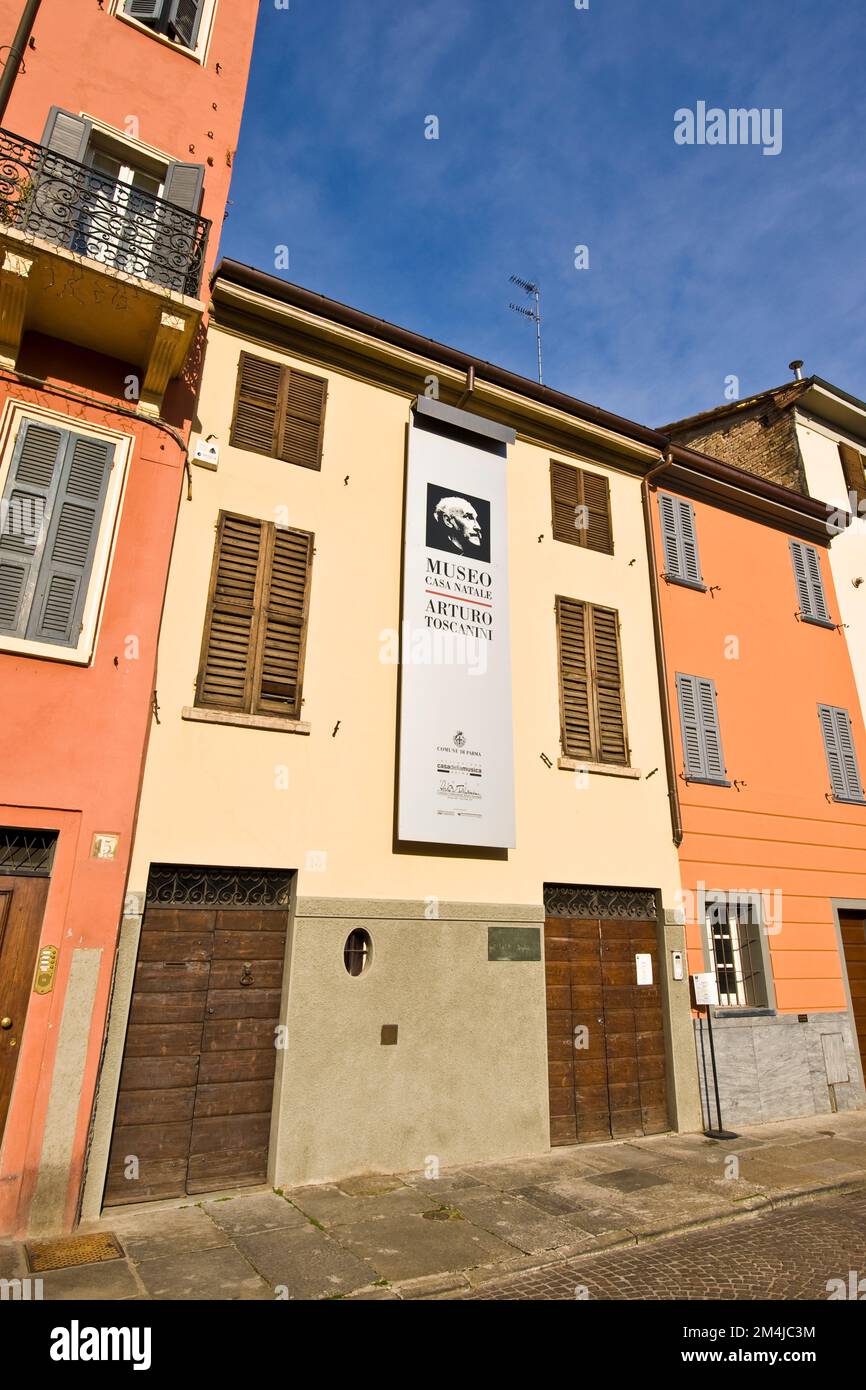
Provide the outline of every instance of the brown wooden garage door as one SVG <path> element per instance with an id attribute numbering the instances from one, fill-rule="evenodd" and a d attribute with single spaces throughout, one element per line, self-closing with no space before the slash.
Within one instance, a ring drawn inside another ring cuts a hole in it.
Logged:
<path id="1" fill-rule="evenodd" d="M 663 1020 L 658 977 L 657 929 L 655 921 L 580 919 L 547 916 L 545 930 L 551 1144 L 557 1145 L 662 1132 L 668 1128 Z M 638 986 L 636 958 L 639 953 L 652 957 L 653 984 Z"/>
<path id="2" fill-rule="evenodd" d="M 862 1065 L 866 1073 L 866 916 L 863 912 L 840 912 L 840 924 L 854 1018 Z"/>
<path id="3" fill-rule="evenodd" d="M 148 906 L 143 921 L 109 1163 L 105 1205 L 113 1205 L 259 1183 L 266 1179 L 287 917 L 286 909 L 220 910 Z"/>

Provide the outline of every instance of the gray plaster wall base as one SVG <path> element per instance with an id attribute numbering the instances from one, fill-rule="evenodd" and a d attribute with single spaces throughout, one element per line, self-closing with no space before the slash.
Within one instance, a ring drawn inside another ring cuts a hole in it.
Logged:
<path id="1" fill-rule="evenodd" d="M 87 1051 L 90 1038 L 93 1009 L 102 957 L 101 949 L 79 948 L 74 950 L 64 1004 L 48 1106 L 37 1182 L 29 1218 L 29 1233 L 34 1236 L 50 1234 L 64 1229 L 75 1133 Z"/>
<path id="2" fill-rule="evenodd" d="M 751 1016 L 713 1015 L 713 1030 L 723 1123 L 727 1128 L 859 1108 L 866 1104 L 866 1094 L 860 1079 L 855 1038 L 850 1016 L 845 1012 L 811 1013 L 804 1023 L 794 1013 Z M 703 1014 L 694 1023 L 701 1100 L 705 1123 L 717 1125 L 707 1022 Z M 833 1034 L 846 1057 L 848 1080 L 829 1084 L 822 1037 Z"/>
<path id="3" fill-rule="evenodd" d="M 108 1164 L 114 1118 L 136 963 L 144 905 L 144 893 L 129 893 L 126 898 L 120 931 L 105 1046 L 100 1071 L 91 1129 L 80 1215 L 82 1221 L 93 1221 L 99 1217 Z"/>
<path id="4" fill-rule="evenodd" d="M 285 1048 L 272 1133 L 272 1181 L 281 1188 L 335 1180 L 358 1174 L 412 1170 L 544 1152 L 549 1148 L 544 952 L 538 960 L 489 960 L 488 927 L 542 927 L 543 904 L 468 903 L 440 900 L 298 899 L 291 930 Z M 343 950 L 348 932 L 363 926 L 372 938 L 372 963 L 362 975 L 352 979 L 344 969 Z"/>

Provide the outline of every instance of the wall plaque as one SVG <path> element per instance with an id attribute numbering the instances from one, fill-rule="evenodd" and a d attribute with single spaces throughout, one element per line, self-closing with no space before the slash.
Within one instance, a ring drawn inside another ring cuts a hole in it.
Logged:
<path id="1" fill-rule="evenodd" d="M 490 926 L 488 930 L 488 961 L 541 961 L 540 927 L 497 927 Z"/>

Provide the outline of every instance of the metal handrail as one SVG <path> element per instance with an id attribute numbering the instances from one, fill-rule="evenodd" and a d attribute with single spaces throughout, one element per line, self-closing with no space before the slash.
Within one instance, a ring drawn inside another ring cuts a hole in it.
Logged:
<path id="1" fill-rule="evenodd" d="M 159 287 L 197 297 L 200 288 L 211 222 L 160 197 L 133 187 L 6 130 L 0 128 L 0 225 L 15 228 Z"/>

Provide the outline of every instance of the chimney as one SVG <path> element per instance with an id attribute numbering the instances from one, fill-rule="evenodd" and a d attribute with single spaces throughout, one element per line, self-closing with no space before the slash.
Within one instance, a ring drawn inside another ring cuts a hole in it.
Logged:
<path id="1" fill-rule="evenodd" d="M 802 369 L 804 364 L 803 360 L 795 359 L 789 363 L 789 369 L 793 371 L 796 380 L 802 380 Z"/>

